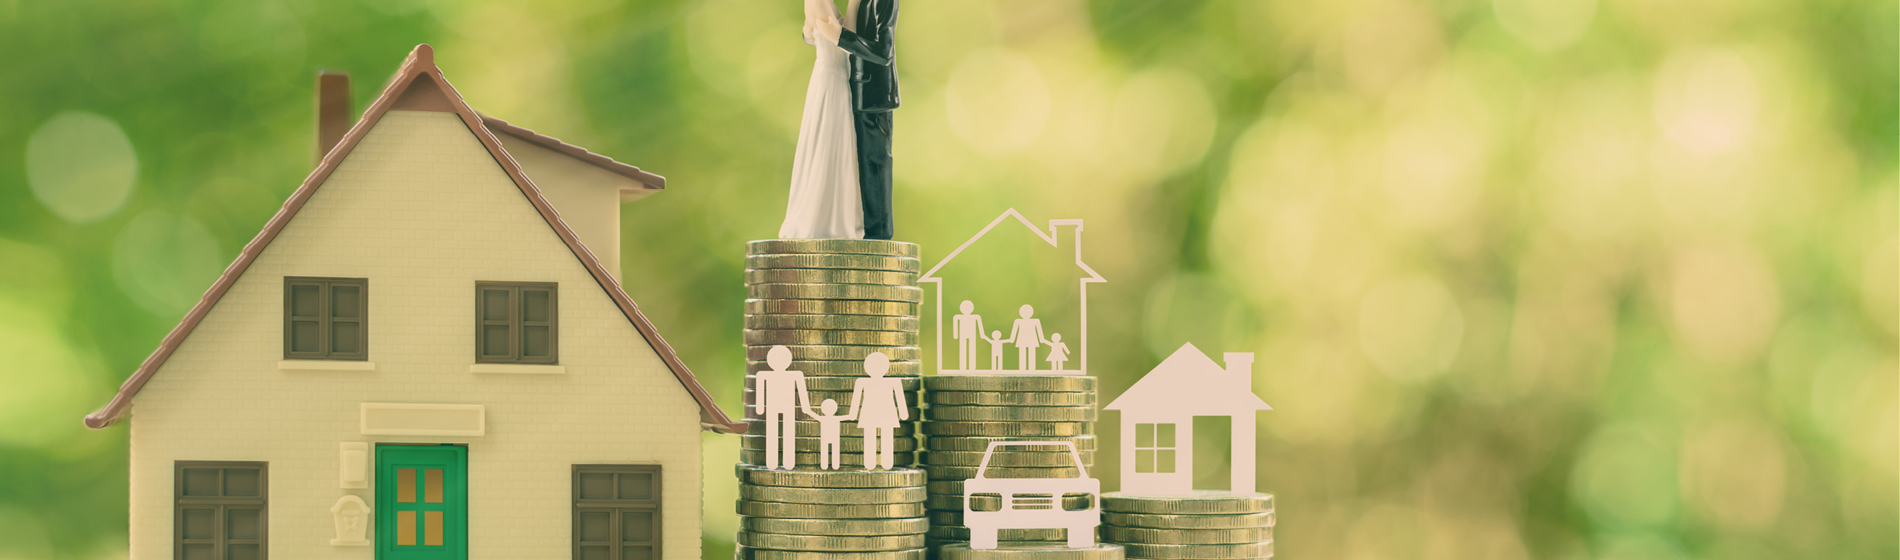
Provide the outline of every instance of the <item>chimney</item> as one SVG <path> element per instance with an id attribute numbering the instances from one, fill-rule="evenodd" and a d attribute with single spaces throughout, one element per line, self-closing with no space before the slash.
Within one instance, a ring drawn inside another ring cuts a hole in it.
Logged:
<path id="1" fill-rule="evenodd" d="M 319 163 L 328 152 L 338 144 L 352 125 L 349 85 L 349 77 L 347 73 L 331 71 L 320 71 L 317 79 L 315 107 L 317 140 L 316 149 L 316 158 Z"/>
<path id="2" fill-rule="evenodd" d="M 1223 354 L 1226 365 L 1229 382 L 1233 384 L 1231 389 L 1252 393 L 1252 366 L 1254 359 L 1254 353 L 1230 353 Z"/>

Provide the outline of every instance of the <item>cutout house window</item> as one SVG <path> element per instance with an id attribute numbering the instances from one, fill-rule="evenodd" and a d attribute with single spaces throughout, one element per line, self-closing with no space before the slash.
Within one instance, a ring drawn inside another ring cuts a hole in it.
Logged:
<path id="1" fill-rule="evenodd" d="M 573 559 L 578 560 L 648 560 L 660 557 L 660 467 L 656 465 L 575 465 L 573 472 L 574 518 L 573 525 Z"/>
<path id="2" fill-rule="evenodd" d="M 367 279 L 285 277 L 284 290 L 284 359 L 366 361 L 367 357 Z"/>
<path id="3" fill-rule="evenodd" d="M 520 283 L 478 282 L 476 286 L 476 362 L 482 363 L 555 364 L 558 355 L 557 286 L 553 283 Z"/>
<path id="4" fill-rule="evenodd" d="M 1152 424 L 1148 423 L 1136 423 L 1136 473 L 1174 473 L 1176 454 L 1175 424 L 1171 423 Z"/>
<path id="5" fill-rule="evenodd" d="M 211 462 L 179 461 L 175 463 L 174 502 L 174 558 L 182 560 L 259 560 L 267 558 L 267 464 L 262 462 Z"/>

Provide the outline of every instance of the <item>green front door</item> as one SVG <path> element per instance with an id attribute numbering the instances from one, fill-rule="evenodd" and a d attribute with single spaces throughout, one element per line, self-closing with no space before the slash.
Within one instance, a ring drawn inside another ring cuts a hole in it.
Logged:
<path id="1" fill-rule="evenodd" d="M 466 478 L 467 448 L 459 445 L 377 445 L 377 454 L 375 523 L 376 555 L 377 560 L 465 560 L 467 556 L 467 489 Z"/>

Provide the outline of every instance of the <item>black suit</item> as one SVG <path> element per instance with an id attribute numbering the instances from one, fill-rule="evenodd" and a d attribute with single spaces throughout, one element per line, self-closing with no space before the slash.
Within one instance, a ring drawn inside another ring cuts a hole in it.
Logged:
<path id="1" fill-rule="evenodd" d="M 897 16 L 897 0 L 861 0 L 854 30 L 841 30 L 838 46 L 851 54 L 851 81 L 857 142 L 860 191 L 864 214 L 865 238 L 870 239 L 889 239 L 893 237 L 891 193 L 892 188 L 891 143 L 892 123 L 891 112 L 900 105 L 894 61 L 894 33 Z"/>

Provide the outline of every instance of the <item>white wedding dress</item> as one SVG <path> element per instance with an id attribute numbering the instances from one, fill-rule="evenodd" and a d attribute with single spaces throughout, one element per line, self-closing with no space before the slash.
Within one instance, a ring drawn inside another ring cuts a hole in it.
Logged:
<path id="1" fill-rule="evenodd" d="M 847 53 L 834 45 L 808 40 L 816 45 L 817 56 L 807 93 L 792 170 L 787 212 L 778 234 L 778 238 L 864 238 L 862 203 L 860 196 L 852 100 L 848 82 L 849 64 Z"/>

